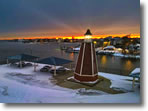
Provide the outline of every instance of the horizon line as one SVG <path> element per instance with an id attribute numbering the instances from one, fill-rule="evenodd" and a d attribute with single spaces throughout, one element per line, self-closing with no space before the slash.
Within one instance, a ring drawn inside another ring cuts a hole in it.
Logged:
<path id="1" fill-rule="evenodd" d="M 24 36 L 20 37 L 22 36 L 18 37 L 4 37 L 0 36 L 0 40 L 7 40 L 22 39 L 61 39 L 59 38 L 64 39 L 84 39 L 84 35 L 79 35 L 81 36 L 34 36 L 22 37 Z M 97 39 L 109 37 L 114 37 L 112 38 L 117 37 L 123 38 L 122 37 L 128 36 L 128 38 L 140 38 L 140 34 L 104 34 L 100 35 L 92 35 L 93 40 L 94 39 Z"/>

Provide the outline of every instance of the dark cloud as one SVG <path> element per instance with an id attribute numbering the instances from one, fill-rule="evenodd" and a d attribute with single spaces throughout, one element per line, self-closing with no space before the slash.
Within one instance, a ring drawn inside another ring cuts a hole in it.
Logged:
<path id="1" fill-rule="evenodd" d="M 112 26 L 113 27 L 135 27 L 130 29 L 132 33 L 136 26 L 137 28 L 135 32 L 139 33 L 138 29 L 140 25 L 140 1 L 138 0 L 0 0 L 0 34 L 26 32 L 49 32 L 51 31 L 55 33 L 55 34 L 59 32 L 70 33 L 80 33 L 87 28 L 92 28 L 96 32 L 102 28 L 103 28 L 103 30 Z"/>

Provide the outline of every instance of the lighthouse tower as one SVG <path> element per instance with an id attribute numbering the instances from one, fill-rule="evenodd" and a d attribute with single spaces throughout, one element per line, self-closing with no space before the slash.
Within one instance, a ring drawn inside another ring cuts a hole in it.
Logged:
<path id="1" fill-rule="evenodd" d="M 88 29 L 86 33 L 85 32 L 85 37 L 84 41 L 81 45 L 80 52 L 79 50 L 79 55 L 78 57 L 76 66 L 74 74 L 74 79 L 79 81 L 82 82 L 93 82 L 97 81 L 98 77 L 98 72 L 97 61 L 95 49 L 94 45 L 92 41 L 92 34 L 89 29 Z"/>

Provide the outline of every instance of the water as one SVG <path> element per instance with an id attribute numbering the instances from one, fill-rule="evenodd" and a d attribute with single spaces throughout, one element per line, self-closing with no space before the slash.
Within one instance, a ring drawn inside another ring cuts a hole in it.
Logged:
<path id="1" fill-rule="evenodd" d="M 74 53 L 65 53 L 65 51 L 61 51 L 60 48 L 61 45 L 72 46 L 76 46 L 80 44 L 78 43 L 65 43 L 61 44 L 53 42 L 47 43 L 48 44 L 43 44 L 37 43 L 39 44 L 33 44 L 13 42 L 0 42 L 0 63 L 6 63 L 5 57 L 23 53 L 38 56 L 41 58 L 45 58 L 50 56 L 54 56 L 67 59 L 73 60 L 75 65 L 77 58 L 78 54 Z M 130 59 L 118 57 L 105 55 L 99 55 L 97 56 L 98 60 L 98 67 L 100 72 L 105 72 L 117 74 L 124 75 L 128 75 L 134 68 L 139 67 L 140 67 L 140 60 L 138 59 Z M 73 67 L 75 66 L 74 64 Z"/>
<path id="2" fill-rule="evenodd" d="M 140 67 L 140 59 L 131 59 L 118 57 L 112 56 L 103 55 L 99 55 L 98 58 L 99 71 L 111 73 L 123 75 L 129 75 L 129 73 L 137 67 Z"/>

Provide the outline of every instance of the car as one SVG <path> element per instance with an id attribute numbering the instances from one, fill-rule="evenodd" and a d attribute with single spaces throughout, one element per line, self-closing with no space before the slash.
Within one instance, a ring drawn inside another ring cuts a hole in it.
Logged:
<path id="1" fill-rule="evenodd" d="M 56 73 L 58 73 L 65 72 L 67 70 L 63 67 L 59 67 L 61 68 L 56 69 Z M 53 69 L 49 71 L 52 73 L 54 73 L 54 69 Z"/>
<path id="2" fill-rule="evenodd" d="M 47 72 L 53 67 L 49 66 L 45 66 L 39 70 L 42 72 Z"/>
<path id="3" fill-rule="evenodd" d="M 50 70 L 48 68 L 44 68 L 44 67 L 40 69 L 40 72 L 48 72 Z"/>
<path id="4" fill-rule="evenodd" d="M 25 63 L 25 66 L 32 66 L 32 63 Z"/>
<path id="5" fill-rule="evenodd" d="M 49 66 L 45 66 L 42 68 L 46 68 L 51 69 L 53 67 Z"/>
<path id="6" fill-rule="evenodd" d="M 26 66 L 25 62 L 20 62 L 22 63 L 18 63 L 17 66 L 20 67 L 25 67 Z"/>

